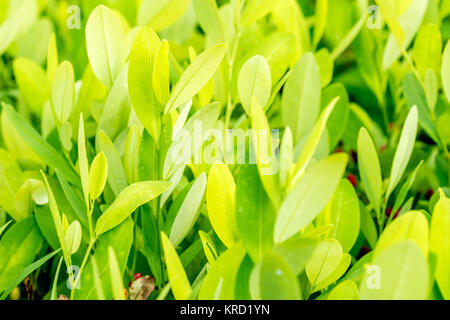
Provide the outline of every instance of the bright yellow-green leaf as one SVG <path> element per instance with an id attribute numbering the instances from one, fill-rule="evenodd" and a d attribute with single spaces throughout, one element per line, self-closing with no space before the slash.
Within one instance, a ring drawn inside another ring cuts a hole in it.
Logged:
<path id="1" fill-rule="evenodd" d="M 402 215 L 392 222 L 384 231 L 381 235 L 376 246 L 374 255 L 376 256 L 390 246 L 398 242 L 405 240 L 413 240 L 423 252 L 424 256 L 428 256 L 429 242 L 429 228 L 428 221 L 422 213 L 418 211 L 412 211 L 414 212 L 409 212 Z"/>
<path id="2" fill-rule="evenodd" d="M 105 154 L 101 151 L 94 159 L 92 163 L 91 167 L 89 171 L 89 190 L 90 198 L 93 200 L 97 199 L 103 191 L 106 183 L 108 171 L 108 163 Z"/>
<path id="3" fill-rule="evenodd" d="M 239 74 L 238 85 L 239 98 L 245 110 L 249 115 L 252 99 L 256 98 L 260 105 L 264 108 L 268 102 L 271 92 L 271 86 L 272 88 L 270 68 L 266 60 L 263 56 L 257 55 L 249 59 L 243 66 Z"/>
<path id="4" fill-rule="evenodd" d="M 209 48 L 200 54 L 185 71 L 173 89 L 169 100 L 165 107 L 165 115 L 187 102 L 201 90 L 212 77 L 222 61 L 227 50 L 227 44 L 219 44 Z"/>
<path id="5" fill-rule="evenodd" d="M 327 297 L 327 300 L 357 300 L 359 299 L 359 295 L 358 288 L 355 282 L 351 280 L 345 280 L 337 285 L 330 293 Z"/>
<path id="6" fill-rule="evenodd" d="M 139 182 L 129 186 L 122 190 L 115 200 L 98 219 L 95 230 L 97 235 L 104 233 L 118 225 L 122 222 L 140 206 L 159 196 L 161 194 L 167 189 L 170 184 L 168 182 L 160 181 L 147 181 L 143 182 Z"/>
<path id="7" fill-rule="evenodd" d="M 156 31 L 160 31 L 172 25 L 180 19 L 187 9 L 191 0 L 142 0 L 138 12 L 138 25 L 147 25 L 151 27 Z"/>
<path id="8" fill-rule="evenodd" d="M 162 246 L 163 248 L 166 263 L 168 276 L 171 285 L 172 291 L 174 295 L 177 300 L 188 300 L 191 294 L 192 289 L 182 264 L 172 244 L 165 234 L 161 233 Z"/>
<path id="9" fill-rule="evenodd" d="M 128 53 L 128 47 L 124 28 L 119 16 L 114 11 L 103 5 L 99 5 L 92 12 L 87 22 L 86 29 L 86 46 L 89 59 L 93 72 L 102 83 L 110 90 L 116 78 L 125 64 Z"/>
<path id="10" fill-rule="evenodd" d="M 165 105 L 169 99 L 170 94 L 169 71 L 169 45 L 167 40 L 163 40 L 156 54 L 154 63 L 153 68 L 152 83 L 153 81 L 153 89 L 158 100 L 162 105 Z"/>
<path id="11" fill-rule="evenodd" d="M 361 281 L 360 288 L 360 300 L 423 300 L 427 297 L 429 286 L 429 273 L 427 261 L 423 253 L 414 241 L 402 241 L 387 248 L 374 258 Z"/>
<path id="12" fill-rule="evenodd" d="M 437 264 L 435 273 L 435 277 L 440 290 L 446 300 L 450 299 L 450 279 L 449 275 L 450 257 L 450 199 L 443 197 L 437 202 L 434 208 L 431 222 L 430 249 L 437 256 Z"/>
<path id="13" fill-rule="evenodd" d="M 380 165 L 374 144 L 367 130 L 363 127 L 359 132 L 358 143 L 358 163 L 359 171 L 364 187 L 366 193 L 371 203 L 376 211 L 379 212 L 381 203 L 382 187 L 382 179 Z"/>
<path id="14" fill-rule="evenodd" d="M 237 240 L 237 236 L 235 216 L 235 200 L 236 186 L 232 175 L 228 168 L 225 164 L 216 161 L 211 168 L 209 173 L 206 192 L 206 197 L 208 213 L 210 220 L 214 230 L 221 240 L 227 247 L 231 247 Z"/>

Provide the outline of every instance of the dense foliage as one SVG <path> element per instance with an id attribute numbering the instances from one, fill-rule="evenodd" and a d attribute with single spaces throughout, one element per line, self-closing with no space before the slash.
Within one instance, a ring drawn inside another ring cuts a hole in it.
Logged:
<path id="1" fill-rule="evenodd" d="M 2 299 L 348 299 L 450 299 L 450 44 L 450 0 L 0 0 L 0 294 Z"/>

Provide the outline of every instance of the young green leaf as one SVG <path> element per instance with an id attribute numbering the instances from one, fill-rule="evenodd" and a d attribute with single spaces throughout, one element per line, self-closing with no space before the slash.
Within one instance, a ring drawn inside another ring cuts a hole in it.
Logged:
<path id="1" fill-rule="evenodd" d="M 170 82 L 169 75 L 170 77 L 169 62 L 169 45 L 167 40 L 163 40 L 156 53 L 153 68 L 152 77 L 153 89 L 156 96 L 161 105 L 165 105 L 169 99 L 170 93 Z"/>
<path id="2" fill-rule="evenodd" d="M 89 173 L 89 193 L 91 200 L 95 200 L 99 198 L 104 189 L 106 183 L 108 171 L 108 163 L 105 154 L 101 151 L 94 159 L 91 166 Z"/>
<path id="3" fill-rule="evenodd" d="M 162 246 L 166 263 L 168 277 L 171 284 L 172 291 L 174 295 L 177 300 L 186 300 L 191 296 L 192 289 L 182 264 L 171 242 L 164 233 L 161 233 Z"/>
<path id="4" fill-rule="evenodd" d="M 450 299 L 450 279 L 448 276 L 448 267 L 450 263 L 450 235 L 449 231 L 450 225 L 450 200 L 446 197 L 442 197 L 437 203 L 434 208 L 431 222 L 430 241 L 430 248 L 431 252 L 435 253 L 437 258 L 437 264 L 435 274 L 436 281 L 442 294 L 445 299 Z"/>
<path id="5" fill-rule="evenodd" d="M 372 269 L 366 271 L 360 285 L 360 300 L 424 300 L 428 292 L 429 273 L 427 261 L 419 247 L 413 241 L 402 241 L 383 250 L 371 263 Z"/>
<path id="6" fill-rule="evenodd" d="M 129 61 L 128 80 L 129 94 L 132 105 L 140 121 L 153 137 L 158 140 L 160 132 L 162 107 L 156 97 L 153 87 L 153 73 L 155 69 L 161 67 L 156 64 L 155 58 L 158 52 L 158 48 L 161 46 L 161 42 L 157 34 L 150 27 L 145 27 L 140 29 L 135 38 L 131 49 Z"/>
<path id="7" fill-rule="evenodd" d="M 282 113 L 285 124 L 291 128 L 295 143 L 299 141 L 312 130 L 314 124 L 319 114 L 320 106 L 320 92 L 321 88 L 320 71 L 314 56 L 312 53 L 305 53 L 298 61 L 294 67 L 283 91 L 282 100 Z"/>
<path id="8" fill-rule="evenodd" d="M 275 226 L 274 237 L 275 242 L 279 243 L 289 238 L 299 232 L 311 222 L 323 209 L 332 197 L 343 174 L 348 160 L 348 156 L 344 154 L 335 154 L 313 165 L 305 174 L 284 201 L 278 214 Z"/>
<path id="9" fill-rule="evenodd" d="M 355 282 L 351 280 L 345 280 L 337 285 L 330 293 L 327 297 L 327 300 L 359 300 L 359 293 L 358 288 Z"/>
<path id="10" fill-rule="evenodd" d="M 121 223 L 139 207 L 157 197 L 161 194 L 168 188 L 169 184 L 168 182 L 160 181 L 148 181 L 144 182 L 139 182 L 129 186 L 122 190 L 115 200 L 101 216 L 98 220 L 95 230 L 97 236 L 112 229 Z"/>
<path id="11" fill-rule="evenodd" d="M 279 255 L 275 253 L 267 252 L 254 268 L 250 277 L 250 290 L 252 299 L 257 300 L 300 300 L 301 296 L 299 283 L 294 273 L 285 260 Z"/>
<path id="12" fill-rule="evenodd" d="M 97 78 L 110 90 L 115 80 L 125 64 L 128 52 L 127 40 L 123 26 L 118 15 L 114 11 L 103 5 L 99 5 L 91 13 L 87 22 L 86 29 L 86 46 L 89 59 L 93 71 Z"/>
<path id="13" fill-rule="evenodd" d="M 182 204 L 172 225 L 169 237 L 174 246 L 178 246 L 181 242 L 187 235 L 196 222 L 199 212 L 200 206 L 203 200 L 206 187 L 206 174 L 204 173 L 197 178 L 185 198 Z"/>
<path id="14" fill-rule="evenodd" d="M 240 100 L 247 114 L 250 114 L 250 109 L 252 101 L 255 98 L 264 109 L 270 97 L 272 84 L 271 78 L 270 68 L 266 60 L 263 56 L 257 55 L 249 59 L 243 66 L 239 74 L 238 85 L 238 91 Z"/>
<path id="15" fill-rule="evenodd" d="M 358 163 L 359 171 L 364 187 L 366 193 L 376 212 L 380 211 L 382 191 L 382 179 L 380 165 L 375 147 L 371 138 L 367 130 L 363 127 L 359 132 L 357 153 L 358 155 Z"/>
<path id="16" fill-rule="evenodd" d="M 74 79 L 74 71 L 71 63 L 67 61 L 63 61 L 56 71 L 54 79 L 52 86 L 51 95 L 51 99 L 53 111 L 56 119 L 60 124 L 68 120 L 71 115 L 74 103 L 75 98 Z"/>
<path id="17" fill-rule="evenodd" d="M 219 44 L 209 48 L 200 54 L 185 71 L 173 89 L 169 100 L 165 107 L 164 113 L 167 114 L 185 103 L 195 96 L 212 77 L 222 61 L 227 50 L 227 44 Z"/>
<path id="18" fill-rule="evenodd" d="M 323 223 L 326 225 L 331 224 L 333 225 L 333 230 L 329 236 L 337 240 L 341 243 L 344 252 L 349 252 L 352 248 L 356 241 L 360 230 L 360 220 L 359 201 L 355 191 L 351 183 L 346 178 L 345 180 L 341 180 L 331 201 L 322 214 Z"/>
<path id="19" fill-rule="evenodd" d="M 245 255 L 245 250 L 241 243 L 238 243 L 221 254 L 214 264 L 212 265 L 204 279 L 199 292 L 198 297 L 199 300 L 231 300 L 235 298 L 235 289 L 238 270 Z"/>
<path id="20" fill-rule="evenodd" d="M 405 122 L 397 149 L 395 155 L 392 166 L 390 179 L 389 182 L 389 186 L 386 193 L 386 199 L 389 199 L 389 197 L 399 182 L 405 171 L 413 150 L 416 137 L 418 120 L 418 116 L 417 107 L 414 106 L 411 110 Z"/>
<path id="21" fill-rule="evenodd" d="M 123 285 L 122 276 L 113 247 L 109 246 L 111 247 L 108 247 L 108 251 L 109 265 L 112 288 L 112 289 L 114 300 L 125 300 L 124 290 Z"/>
<path id="22" fill-rule="evenodd" d="M 415 242 L 418 247 L 422 250 L 424 256 L 428 256 L 429 240 L 429 225 L 425 216 L 420 211 L 412 211 L 414 212 L 409 212 L 402 215 L 392 222 L 381 234 L 374 252 L 374 257 L 375 257 L 389 247 L 394 244 L 404 240 L 410 240 Z"/>
<path id="23" fill-rule="evenodd" d="M 252 165 L 247 165 L 240 168 L 237 180 L 236 193 L 237 197 L 236 202 L 236 221 L 239 237 L 253 261 L 256 262 L 261 258 L 264 252 L 270 250 L 273 244 L 273 226 L 276 216 L 276 212 L 267 195 L 261 183 L 256 166 Z"/>
<path id="24" fill-rule="evenodd" d="M 188 0 L 162 0 L 158 1 L 152 0 L 143 0 L 140 4 L 138 15 L 137 19 L 138 25 L 147 25 L 151 27 L 156 31 L 160 31 L 167 28 L 175 23 L 179 19 L 180 19 L 187 9 L 189 5 L 190 1 Z"/>
<path id="25" fill-rule="evenodd" d="M 210 221 L 216 233 L 223 243 L 228 247 L 230 247 L 237 242 L 237 236 L 235 210 L 236 188 L 234 178 L 226 165 L 220 162 L 216 162 L 212 166 L 209 173 L 206 192 L 206 202 Z"/>
<path id="26" fill-rule="evenodd" d="M 0 244 L 0 292 L 2 292 L 8 288 L 16 279 L 21 273 L 23 269 L 27 267 L 34 259 L 40 250 L 44 240 L 37 225 L 34 217 L 29 217 L 11 226 L 1 239 Z"/>

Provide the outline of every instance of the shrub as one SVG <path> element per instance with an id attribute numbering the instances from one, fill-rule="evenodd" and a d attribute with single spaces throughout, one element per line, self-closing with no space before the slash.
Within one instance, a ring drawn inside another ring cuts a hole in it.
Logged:
<path id="1" fill-rule="evenodd" d="M 0 15 L 0 98 L 1 102 L 0 183 L 0 292 L 2 299 L 278 299 L 328 299 L 332 300 L 383 299 L 450 299 L 450 172 L 449 167 L 450 65 L 448 1 L 439 1 L 263 0 L 68 1 L 2 0 L 6 8 Z"/>

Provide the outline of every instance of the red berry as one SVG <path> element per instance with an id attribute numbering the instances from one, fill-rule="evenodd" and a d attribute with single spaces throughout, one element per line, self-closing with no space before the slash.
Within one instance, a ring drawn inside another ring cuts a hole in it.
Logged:
<path id="1" fill-rule="evenodd" d="M 425 197 L 426 197 L 427 200 L 432 199 L 430 198 L 434 195 L 434 191 L 431 189 L 429 189 L 426 193 Z"/>
<path id="2" fill-rule="evenodd" d="M 363 246 L 360 251 L 360 254 L 363 256 L 369 253 L 370 251 L 370 250 L 367 246 Z"/>
<path id="3" fill-rule="evenodd" d="M 392 208 L 387 208 L 385 212 L 386 217 L 390 217 L 390 216 L 392 213 Z"/>
<path id="4" fill-rule="evenodd" d="M 134 276 L 134 281 L 135 281 L 142 277 L 142 274 L 140 273 L 136 273 Z"/>
<path id="5" fill-rule="evenodd" d="M 354 188 L 356 188 L 357 184 L 357 180 L 355 176 L 356 175 L 354 175 L 350 173 L 349 175 L 348 173 L 347 179 L 350 181 Z"/>

